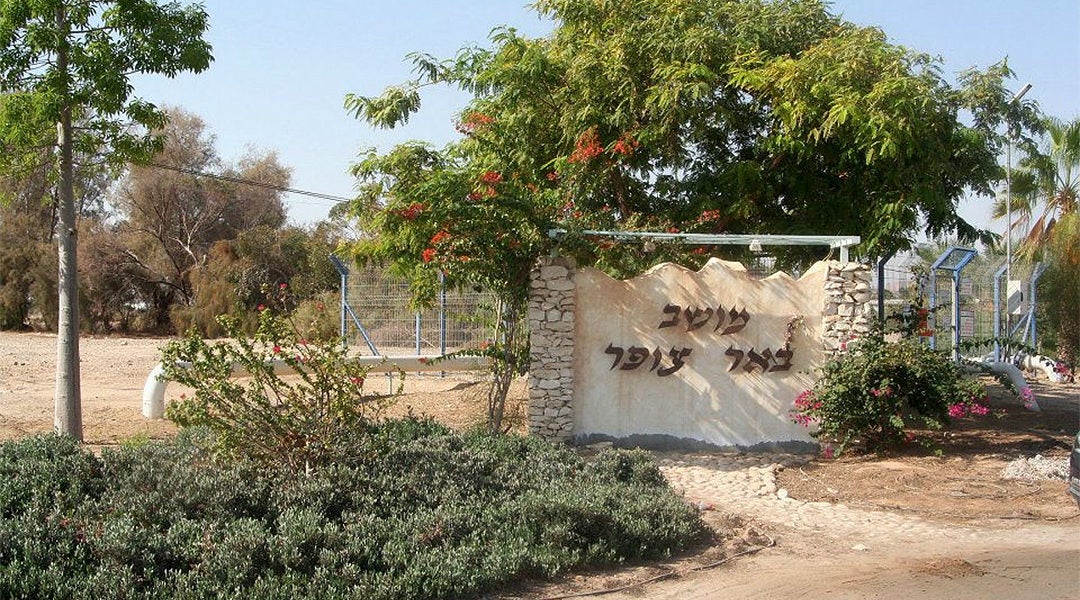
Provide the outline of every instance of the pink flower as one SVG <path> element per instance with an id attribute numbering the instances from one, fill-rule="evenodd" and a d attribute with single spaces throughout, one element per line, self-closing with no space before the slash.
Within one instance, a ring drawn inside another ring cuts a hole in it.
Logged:
<path id="1" fill-rule="evenodd" d="M 1025 387 L 1021 392 L 1021 398 L 1025 407 L 1030 410 L 1037 410 L 1037 403 L 1036 405 L 1034 394 L 1030 387 Z"/>
<path id="2" fill-rule="evenodd" d="M 264 304 L 260 304 L 257 306 L 257 310 L 260 312 L 261 312 L 266 310 L 266 306 Z"/>
<path id="3" fill-rule="evenodd" d="M 968 413 L 968 409 L 966 405 L 962 403 L 958 403 L 948 406 L 948 415 L 953 418 L 960 418 L 965 417 Z"/>
<path id="4" fill-rule="evenodd" d="M 279 354 L 281 351 L 281 347 L 278 345 L 274 345 L 272 349 L 273 353 L 275 354 Z"/>
<path id="5" fill-rule="evenodd" d="M 972 415 L 979 416 L 985 416 L 989 414 L 990 410 L 988 406 L 981 404 L 972 404 L 969 408 Z"/>
<path id="6" fill-rule="evenodd" d="M 281 290 L 283 290 L 287 289 L 288 285 L 287 283 L 281 283 L 279 286 L 280 291 Z"/>

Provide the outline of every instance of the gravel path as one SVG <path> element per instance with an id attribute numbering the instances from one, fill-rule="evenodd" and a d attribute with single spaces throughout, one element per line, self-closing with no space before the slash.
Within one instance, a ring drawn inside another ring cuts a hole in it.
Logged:
<path id="1" fill-rule="evenodd" d="M 657 460 L 661 470 L 672 486 L 683 492 L 690 501 L 719 511 L 740 514 L 816 539 L 827 540 L 858 550 L 876 546 L 927 542 L 937 539 L 947 539 L 957 541 L 988 542 L 996 540 L 1016 540 L 1019 523 L 1006 523 L 992 527 L 973 527 L 928 521 L 917 516 L 893 512 L 855 508 L 827 502 L 807 502 L 788 497 L 786 490 L 777 488 L 776 473 L 782 468 L 797 468 L 807 462 L 807 458 L 796 455 L 728 453 L 704 454 L 657 453 Z"/>

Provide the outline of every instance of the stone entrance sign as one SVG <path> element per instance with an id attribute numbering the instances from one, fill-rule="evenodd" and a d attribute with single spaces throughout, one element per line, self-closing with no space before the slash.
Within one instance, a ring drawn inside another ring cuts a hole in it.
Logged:
<path id="1" fill-rule="evenodd" d="M 543 437 L 586 443 L 603 440 L 654 447 L 777 448 L 806 449 L 815 441 L 787 417 L 795 396 L 812 385 L 813 374 L 839 342 L 866 329 L 865 306 L 868 271 L 861 265 L 846 266 L 835 263 L 818 263 L 797 280 L 782 272 L 761 280 L 750 275 L 741 264 L 712 259 L 697 273 L 674 264 L 662 264 L 635 278 L 619 282 L 592 268 L 576 269 L 567 259 L 553 258 L 541 265 L 533 275 L 530 320 L 533 352 L 530 376 L 530 430 Z"/>

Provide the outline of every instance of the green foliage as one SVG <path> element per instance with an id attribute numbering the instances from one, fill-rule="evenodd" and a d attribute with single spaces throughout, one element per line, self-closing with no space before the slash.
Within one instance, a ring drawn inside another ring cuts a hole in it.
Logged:
<path id="1" fill-rule="evenodd" d="M 300 335 L 310 341 L 337 342 L 340 338 L 340 293 L 330 292 L 324 292 L 310 299 L 302 300 L 297 306 L 292 316 L 294 322 Z"/>
<path id="2" fill-rule="evenodd" d="M 481 433 L 455 434 L 429 420 L 408 419 L 383 423 L 343 438 L 342 443 L 366 449 L 350 460 L 308 473 L 239 461 L 217 462 L 205 446 L 214 443 L 206 430 L 185 429 L 175 441 L 146 443 L 106 451 L 100 459 L 72 443 L 50 436 L 0 445 L 0 472 L 4 475 L 0 517 L 0 596 L 7 598 L 116 598 L 231 597 L 294 598 L 362 597 L 375 599 L 472 597 L 524 577 L 559 573 L 578 566 L 665 556 L 694 542 L 706 531 L 694 509 L 665 485 L 645 452 L 603 452 L 590 464 L 572 452 L 535 439 Z"/>
<path id="3" fill-rule="evenodd" d="M 368 368 L 352 360 L 337 339 L 309 340 L 301 336 L 292 322 L 275 314 L 274 307 L 261 307 L 254 337 L 246 337 L 237 318 L 220 316 L 219 323 L 230 340 L 210 344 L 193 332 L 185 339 L 169 343 L 162 352 L 166 378 L 194 389 L 194 395 L 169 404 L 166 416 L 182 426 L 206 426 L 215 432 L 219 451 L 228 456 L 242 456 L 259 462 L 276 463 L 300 470 L 321 466 L 346 456 L 351 449 L 338 443 L 340 434 L 361 428 L 385 405 L 386 398 L 363 394 Z M 242 378 L 232 377 L 236 370 L 247 374 Z M 283 283 L 280 298 L 286 293 Z"/>
<path id="4" fill-rule="evenodd" d="M 984 389 L 979 381 L 965 376 L 946 354 L 932 350 L 917 341 L 908 339 L 888 343 L 879 335 L 872 334 L 847 344 L 845 352 L 827 362 L 814 386 L 796 398 L 792 418 L 796 423 L 818 427 L 812 434 L 824 442 L 838 442 L 840 452 L 855 444 L 868 451 L 879 452 L 909 441 L 907 430 L 912 427 L 940 428 L 949 422 L 950 416 L 963 416 L 969 413 L 985 415 Z"/>
<path id="5" fill-rule="evenodd" d="M 350 96 L 345 103 L 353 114 L 378 127 L 395 127 L 419 109 L 419 88 L 442 83 L 474 95 L 456 124 L 464 137 L 441 152 L 405 145 L 357 169 L 363 182 L 385 186 L 362 196 L 355 207 L 360 214 L 405 210 L 416 201 L 441 218 L 434 224 L 421 218 L 417 224 L 372 220 L 375 229 L 392 237 L 377 243 L 417 258 L 445 222 L 460 228 L 469 220 L 440 210 L 442 203 L 458 207 L 469 194 L 498 195 L 496 206 L 523 202 L 526 222 L 555 222 L 568 229 L 644 229 L 710 233 L 861 234 L 868 255 L 903 248 L 925 230 L 971 237 L 983 234 L 956 216 L 956 203 L 970 189 L 987 194 L 1002 171 L 995 160 L 1002 141 L 995 128 L 1005 119 L 1023 135 L 1038 128 L 1034 106 L 1009 106 L 1004 82 L 1013 76 L 1005 63 L 967 73 L 955 89 L 940 74 L 940 60 L 888 43 L 883 32 L 842 21 L 821 1 L 701 0 L 673 3 L 661 0 L 545 0 L 534 7 L 557 24 L 550 36 L 531 40 L 506 27 L 494 29 L 489 47 L 465 47 L 453 59 L 439 60 L 423 54 L 410 55 L 417 78 L 375 97 Z M 596 240 L 567 249 L 587 263 L 620 268 L 626 257 Z M 526 187 L 513 195 L 477 180 L 485 172 Z M 416 173 L 452 171 L 455 181 L 408 175 L 398 165 L 412 163 Z M 486 225 L 511 234 L 522 219 L 494 220 Z M 790 250 L 792 261 L 810 258 L 804 250 Z M 958 120 L 964 110 L 975 117 L 971 127 Z M 426 190 L 399 204 L 404 190 Z"/>
<path id="6" fill-rule="evenodd" d="M 72 140 L 78 148 L 111 148 L 110 157 L 117 164 L 134 157 L 145 157 L 160 142 L 148 129 L 158 128 L 166 122 L 163 114 L 153 105 L 132 96 L 133 90 L 128 79 L 135 73 L 161 74 L 171 77 L 183 72 L 202 72 L 212 61 L 210 44 L 200 38 L 208 25 L 208 17 L 200 5 L 161 4 L 151 0 L 124 1 L 95 0 L 86 2 L 7 2 L 0 11 L 4 25 L 0 30 L 0 75 L 8 84 L 4 102 L 0 103 L 0 134 L 7 147 L 18 151 L 5 153 L 5 162 L 32 166 L 23 157 L 36 151 L 42 131 L 53 131 L 65 111 L 81 120 L 78 135 Z M 140 131 L 126 126 L 129 122 L 147 129 Z M 61 51 L 66 60 L 56 60 Z"/>
<path id="7" fill-rule="evenodd" d="M 310 229 L 294 227 L 274 229 L 264 225 L 240 232 L 235 238 L 217 241 L 210 249 L 203 263 L 192 268 L 187 275 L 191 290 L 190 302 L 175 304 L 169 314 L 175 331 L 187 331 L 192 328 L 209 337 L 219 337 L 225 334 L 218 321 L 219 316 L 228 315 L 236 319 L 244 332 L 253 332 L 258 322 L 254 317 L 258 306 L 267 302 L 267 289 L 277 290 L 285 283 L 289 292 L 283 299 L 282 311 L 293 311 L 303 307 L 303 315 L 297 315 L 295 322 L 302 324 L 301 333 L 308 339 L 328 339 L 338 334 L 339 326 L 334 316 L 337 299 L 329 291 L 338 289 L 339 277 L 328 257 L 337 244 L 327 227 L 319 226 Z"/>

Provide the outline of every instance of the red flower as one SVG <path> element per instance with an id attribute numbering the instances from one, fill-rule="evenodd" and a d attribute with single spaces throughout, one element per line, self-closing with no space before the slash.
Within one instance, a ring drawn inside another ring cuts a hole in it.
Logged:
<path id="1" fill-rule="evenodd" d="M 364 377 L 351 377 L 350 380 L 355 385 L 359 386 L 363 385 L 364 381 Z"/>
<path id="2" fill-rule="evenodd" d="M 426 248 L 422 253 L 421 258 L 424 263 L 430 263 L 435 257 L 437 251 L 433 248 Z"/>
<path id="3" fill-rule="evenodd" d="M 447 240 L 451 238 L 451 236 L 448 232 L 444 230 L 439 230 L 431 239 L 431 244 L 435 245 Z"/>
<path id="4" fill-rule="evenodd" d="M 575 148 L 568 160 L 571 163 L 585 163 L 590 161 L 604 151 L 602 146 L 595 126 L 581 134 L 575 143 Z"/>
<path id="5" fill-rule="evenodd" d="M 494 185 L 500 183 L 503 179 L 502 174 L 496 171 L 489 170 L 481 175 L 480 180 L 483 184 Z"/>
<path id="6" fill-rule="evenodd" d="M 407 221 L 413 221 L 426 209 L 426 205 L 424 203 L 414 202 L 404 209 L 396 213 Z"/>
<path id="7" fill-rule="evenodd" d="M 550 181 L 554 182 L 558 180 L 559 176 L 557 172 L 556 171 L 552 171 L 546 174 L 546 178 Z"/>
<path id="8" fill-rule="evenodd" d="M 632 155 L 641 144 L 629 134 L 625 134 L 612 146 L 612 151 L 617 154 L 628 156 Z"/>
<path id="9" fill-rule="evenodd" d="M 272 350 L 274 354 L 279 354 L 281 351 L 281 347 L 278 345 L 274 345 Z"/>
<path id="10" fill-rule="evenodd" d="M 279 284 L 279 289 L 282 290 L 286 290 L 288 286 L 288 284 L 286 283 L 283 283 Z"/>
<path id="11" fill-rule="evenodd" d="M 257 310 L 260 312 L 261 312 L 266 310 L 266 306 L 264 304 L 260 304 L 257 306 Z"/>
<path id="12" fill-rule="evenodd" d="M 492 117 L 483 113 L 475 111 L 471 111 L 464 114 L 461 119 L 456 128 L 460 133 L 468 135 L 484 128 L 492 124 L 496 120 Z"/>

